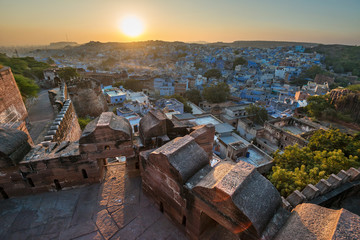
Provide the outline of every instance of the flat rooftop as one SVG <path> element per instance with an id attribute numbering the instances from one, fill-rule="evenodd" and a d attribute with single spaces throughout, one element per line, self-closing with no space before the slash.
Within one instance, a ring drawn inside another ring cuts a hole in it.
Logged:
<path id="1" fill-rule="evenodd" d="M 122 91 L 106 91 L 105 93 L 111 97 L 121 96 L 126 95 L 126 93 Z"/>
<path id="2" fill-rule="evenodd" d="M 202 116 L 197 118 L 193 120 L 189 120 L 192 122 L 194 122 L 198 125 L 203 125 L 210 124 L 210 123 L 214 125 L 220 124 L 221 122 L 212 116 L 208 115 L 206 116 Z"/>
<path id="3" fill-rule="evenodd" d="M 234 133 L 230 134 L 232 135 L 227 136 L 223 136 L 219 138 L 222 141 L 226 144 L 227 144 L 227 145 L 232 143 L 239 142 L 239 141 L 245 144 L 245 145 L 249 145 L 250 143 L 243 138 L 238 135 Z"/>
<path id="4" fill-rule="evenodd" d="M 55 192 L 51 192 L 4 200 L 0 200 L 0 239 L 57 239 L 62 240 L 79 239 L 108 239 L 112 240 L 119 239 L 176 239 L 183 240 L 187 239 L 183 233 L 154 206 L 142 192 L 140 177 L 129 178 L 126 172 L 125 163 L 121 164 L 109 165 L 105 179 L 102 184 L 95 184 L 80 188 Z"/>
<path id="5" fill-rule="evenodd" d="M 221 134 L 224 133 L 228 133 L 233 131 L 234 129 L 235 131 L 235 127 L 234 127 L 227 123 L 221 123 L 216 125 L 215 126 L 215 130 L 216 132 Z"/>
<path id="6" fill-rule="evenodd" d="M 306 132 L 306 131 L 298 127 L 294 126 L 287 125 L 287 126 L 282 127 L 283 130 L 288 131 L 296 135 L 299 135 Z"/>
<path id="7" fill-rule="evenodd" d="M 249 146 L 248 151 L 249 155 L 247 158 L 246 156 L 238 158 L 237 160 L 240 160 L 251 164 L 256 167 L 258 167 L 268 163 L 271 162 L 271 158 L 267 155 L 257 149 L 252 146 Z"/>

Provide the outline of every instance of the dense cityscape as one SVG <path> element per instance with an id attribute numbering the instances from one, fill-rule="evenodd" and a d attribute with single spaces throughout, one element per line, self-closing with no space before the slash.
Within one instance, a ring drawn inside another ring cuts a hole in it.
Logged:
<path id="1" fill-rule="evenodd" d="M 358 25 L 351 24 L 359 18 L 357 8 L 359 3 L 349 0 L 347 4 L 308 2 L 293 4 L 225 0 L 228 3 L 208 2 L 206 10 L 200 2 L 176 4 L 160 0 L 150 4 L 146 2 L 86 2 L 87 11 L 83 11 L 84 0 L 75 1 L 69 9 L 66 3 L 44 3 L 34 0 L 33 4 L 0 1 L 6 11 L 0 16 L 0 24 L 3 34 L 0 41 L 0 239 L 95 239 L 99 240 L 134 239 L 264 240 L 311 239 L 360 239 L 360 54 Z M 60 32 L 66 40 L 57 42 Z M 56 14 L 40 9 L 56 9 Z M 313 12 L 321 7 L 325 11 Z"/>

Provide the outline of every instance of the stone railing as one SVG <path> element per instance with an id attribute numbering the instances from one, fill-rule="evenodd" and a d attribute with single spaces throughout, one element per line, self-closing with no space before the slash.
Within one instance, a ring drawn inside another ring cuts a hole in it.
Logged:
<path id="1" fill-rule="evenodd" d="M 342 186 L 347 183 L 356 181 L 360 179 L 360 168 L 356 169 L 352 167 L 348 171 L 342 170 L 337 174 L 331 174 L 327 180 L 321 179 L 316 185 L 308 184 L 301 192 L 297 190 L 290 194 L 286 199 L 282 196 L 282 204 L 285 209 L 290 210 L 297 206 L 297 205 L 305 202 L 309 202 L 326 194 L 333 191 L 338 189 Z"/>

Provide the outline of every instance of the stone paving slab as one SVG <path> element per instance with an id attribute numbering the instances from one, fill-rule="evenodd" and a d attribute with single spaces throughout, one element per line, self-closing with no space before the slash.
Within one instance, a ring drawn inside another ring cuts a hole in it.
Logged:
<path id="1" fill-rule="evenodd" d="M 56 192 L 48 192 L 35 195 L 4 200 L 0 200 L 0 239 L 13 240 L 30 240 L 34 239 L 39 240 L 44 239 L 68 240 L 72 239 L 81 240 L 110 240 L 123 239 L 127 240 L 138 239 L 172 239 L 179 240 L 186 239 L 184 233 L 180 230 L 157 209 L 141 191 L 141 177 L 129 178 L 126 173 L 125 164 L 109 166 L 104 182 L 76 189 Z"/>

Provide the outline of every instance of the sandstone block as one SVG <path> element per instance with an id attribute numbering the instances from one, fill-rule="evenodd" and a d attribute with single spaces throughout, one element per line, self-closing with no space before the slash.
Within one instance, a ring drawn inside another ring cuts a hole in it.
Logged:
<path id="1" fill-rule="evenodd" d="M 283 197 L 281 197 L 282 203 L 283 208 L 289 211 L 291 211 L 292 207 L 290 203 Z"/>
<path id="2" fill-rule="evenodd" d="M 303 202 L 307 199 L 306 198 L 300 191 L 296 190 L 285 199 L 294 207 Z"/>
<path id="3" fill-rule="evenodd" d="M 360 178 L 360 171 L 352 167 L 353 168 L 351 168 L 348 170 L 347 171 L 348 174 L 350 174 L 350 181 L 352 181 L 359 180 Z"/>
<path id="4" fill-rule="evenodd" d="M 344 170 L 342 170 L 336 175 L 341 179 L 342 183 L 343 183 L 347 182 L 350 178 L 351 175 Z"/>
<path id="5" fill-rule="evenodd" d="M 322 179 L 314 186 L 319 189 L 321 194 L 323 194 L 329 191 L 331 188 L 332 187 L 330 183 L 323 179 Z"/>
<path id="6" fill-rule="evenodd" d="M 327 181 L 331 184 L 333 189 L 338 187 L 341 183 L 342 182 L 341 178 L 340 178 L 334 174 L 331 174 Z"/>
<path id="7" fill-rule="evenodd" d="M 310 200 L 315 198 L 320 194 L 320 190 L 311 184 L 308 184 L 302 191 L 301 193 L 305 196 L 307 200 Z"/>

